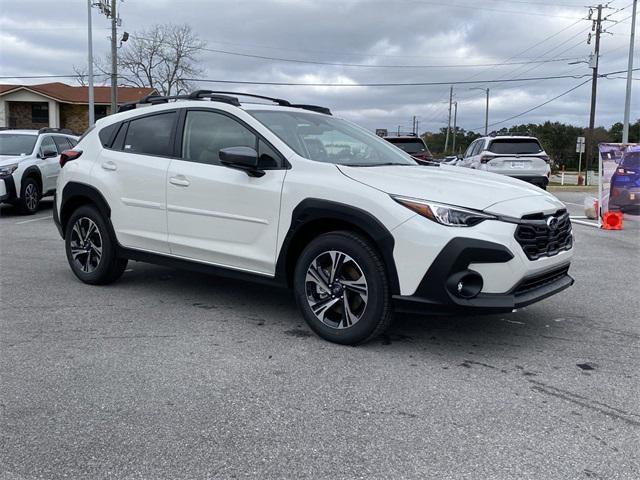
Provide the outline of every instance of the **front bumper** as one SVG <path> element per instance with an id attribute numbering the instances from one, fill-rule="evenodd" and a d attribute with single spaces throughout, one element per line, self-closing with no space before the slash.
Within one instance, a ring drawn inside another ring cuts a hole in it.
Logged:
<path id="1" fill-rule="evenodd" d="M 4 177 L 0 177 L 0 202 L 11 202 L 17 199 L 17 194 L 14 179 L 12 175 L 9 175 Z"/>
<path id="2" fill-rule="evenodd" d="M 562 291 L 574 284 L 573 278 L 568 274 L 569 266 L 568 262 L 525 276 L 511 289 L 505 293 L 490 293 L 482 292 L 472 299 L 466 299 L 457 295 L 448 287 L 450 278 L 458 272 L 468 269 L 470 265 L 491 264 L 505 264 L 515 258 L 510 250 L 503 245 L 487 241 L 459 237 L 451 240 L 438 256 L 424 276 L 417 289 L 413 295 L 397 295 L 393 297 L 395 310 L 400 312 L 422 314 L 481 314 L 504 313 L 532 304 Z"/>

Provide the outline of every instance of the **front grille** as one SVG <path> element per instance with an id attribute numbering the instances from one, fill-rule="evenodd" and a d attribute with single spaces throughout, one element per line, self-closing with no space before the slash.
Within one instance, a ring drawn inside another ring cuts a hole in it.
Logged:
<path id="1" fill-rule="evenodd" d="M 553 283 L 568 274 L 569 264 L 564 266 L 529 278 L 522 281 L 514 291 L 515 296 L 521 295 L 549 284 Z"/>
<path id="2" fill-rule="evenodd" d="M 530 260 L 536 260 L 542 257 L 550 257 L 555 255 L 562 251 L 571 249 L 573 244 L 572 230 L 568 212 L 563 209 L 552 215 L 536 214 L 523 216 L 515 232 L 515 237 L 525 253 Z"/>

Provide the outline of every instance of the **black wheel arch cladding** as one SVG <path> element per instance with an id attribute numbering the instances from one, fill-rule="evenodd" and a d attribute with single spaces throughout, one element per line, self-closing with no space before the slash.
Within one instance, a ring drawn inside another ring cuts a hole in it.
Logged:
<path id="1" fill-rule="evenodd" d="M 310 239 L 315 238 L 316 234 L 342 229 L 354 230 L 369 238 L 381 255 L 386 268 L 386 272 L 392 294 L 399 294 L 399 282 L 393 254 L 394 246 L 394 238 L 384 225 L 370 213 L 362 209 L 349 205 L 328 200 L 311 198 L 300 202 L 293 210 L 289 229 L 286 235 L 279 253 L 276 268 L 276 277 L 290 285 L 297 258 Z"/>

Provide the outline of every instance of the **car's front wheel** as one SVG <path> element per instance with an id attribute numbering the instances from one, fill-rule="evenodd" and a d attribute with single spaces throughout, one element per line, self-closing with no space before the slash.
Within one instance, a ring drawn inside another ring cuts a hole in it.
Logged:
<path id="1" fill-rule="evenodd" d="M 371 243 L 361 236 L 348 231 L 339 231 L 322 235 L 311 242 L 303 251 L 298 260 L 294 275 L 294 291 L 297 303 L 308 325 L 320 336 L 329 341 L 342 344 L 360 344 L 372 339 L 384 332 L 392 322 L 392 313 L 390 292 L 383 260 Z"/>
<path id="2" fill-rule="evenodd" d="M 65 243 L 67 258 L 73 272 L 82 282 L 90 284 L 108 284 L 118 279 L 123 274 L 128 260 L 116 257 L 116 246 L 109 233 L 106 222 L 96 208 L 92 206 L 86 205 L 79 208 L 72 214 L 66 227 L 65 238 Z"/>
<path id="3" fill-rule="evenodd" d="M 33 177 L 29 177 L 23 182 L 18 203 L 19 208 L 23 213 L 31 215 L 37 212 L 39 207 L 41 196 L 40 188 L 38 182 Z"/>

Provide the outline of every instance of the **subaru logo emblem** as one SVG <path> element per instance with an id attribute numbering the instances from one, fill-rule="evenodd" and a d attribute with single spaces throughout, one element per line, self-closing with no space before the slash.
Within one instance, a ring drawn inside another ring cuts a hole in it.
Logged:
<path id="1" fill-rule="evenodd" d="M 549 229 L 553 230 L 557 229 L 559 221 L 557 217 L 551 216 L 547 218 L 546 223 Z"/>

